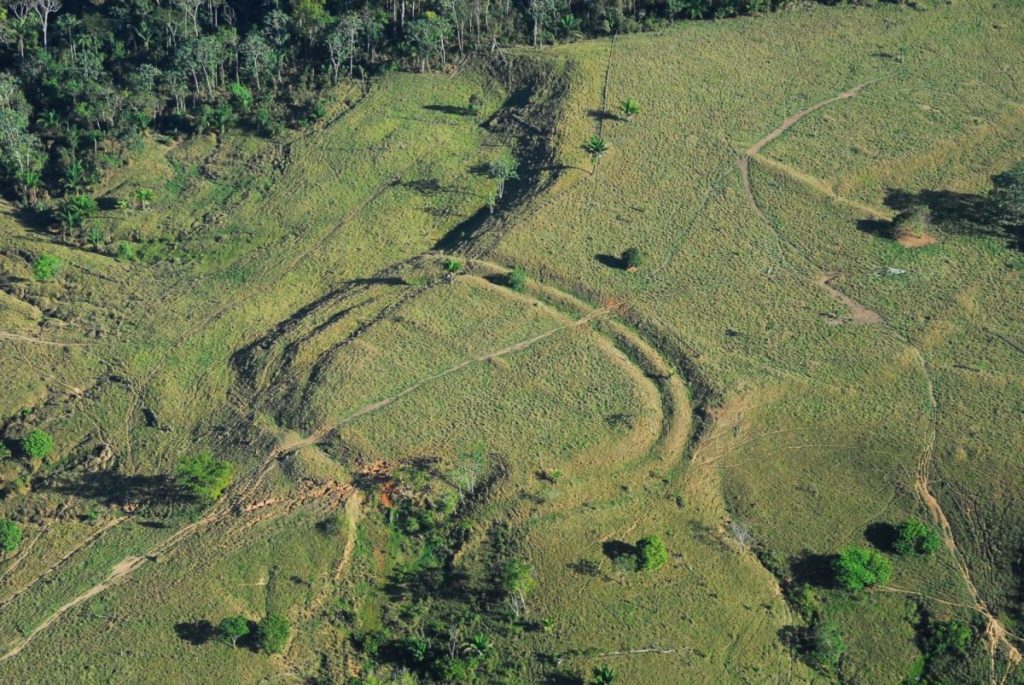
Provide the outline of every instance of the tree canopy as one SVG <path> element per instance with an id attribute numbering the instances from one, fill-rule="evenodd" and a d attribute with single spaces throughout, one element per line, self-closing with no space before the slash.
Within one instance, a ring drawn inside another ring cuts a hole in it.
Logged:
<path id="1" fill-rule="evenodd" d="M 197 455 L 183 458 L 175 466 L 175 480 L 178 485 L 198 500 L 209 503 L 215 501 L 230 483 L 233 473 L 233 465 L 229 462 L 215 458 L 211 451 L 205 451 Z"/>
<path id="2" fill-rule="evenodd" d="M 892 565 L 887 557 L 873 549 L 855 546 L 851 546 L 843 550 L 835 560 L 833 568 L 836 582 L 843 588 L 851 590 L 858 590 L 869 586 L 887 583 L 892 575 Z"/>
<path id="3" fill-rule="evenodd" d="M 19 525 L 7 519 L 0 519 L 0 549 L 7 553 L 15 551 L 19 545 L 23 536 L 23 532 Z"/>

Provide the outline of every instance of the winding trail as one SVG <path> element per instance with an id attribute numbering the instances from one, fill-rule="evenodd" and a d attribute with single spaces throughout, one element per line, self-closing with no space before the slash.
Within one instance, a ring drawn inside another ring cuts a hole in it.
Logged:
<path id="1" fill-rule="evenodd" d="M 992 613 L 980 595 L 971 577 L 967 563 L 960 553 L 948 519 L 931 489 L 929 476 L 937 435 L 936 417 L 938 406 L 933 381 L 922 350 L 903 334 L 885 322 L 879 314 L 846 295 L 831 284 L 835 275 L 826 273 L 811 281 L 850 311 L 849 322 L 855 324 L 878 324 L 885 328 L 913 352 L 926 382 L 931 415 L 929 438 L 918 459 L 913 485 L 915 491 L 939 529 L 944 544 L 951 555 L 973 603 L 972 609 L 982 616 L 986 624 L 984 637 L 988 646 L 990 661 L 990 681 L 993 685 L 1006 682 L 1024 658 L 1011 638 L 1022 639 L 1010 633 Z M 875 79 L 858 85 L 833 97 L 814 104 L 788 117 L 775 129 L 746 150 L 737 162 L 748 201 L 757 214 L 771 229 L 779 241 L 813 264 L 798 248 L 779 234 L 774 224 L 756 200 L 750 178 L 750 160 L 769 144 L 810 113 L 836 102 L 854 97 Z M 996 657 L 1000 649 L 1004 649 L 1008 664 L 1006 670 L 999 679 L 996 673 Z"/>
<path id="2" fill-rule="evenodd" d="M 750 176 L 750 161 L 767 145 L 778 138 L 807 115 L 831 104 L 854 97 L 866 86 L 879 80 L 875 79 L 855 86 L 833 97 L 816 103 L 800 110 L 784 120 L 778 127 L 746 149 L 737 162 L 740 172 L 746 197 L 755 212 L 771 230 L 780 243 L 799 253 L 798 249 L 778 232 L 773 221 L 766 214 L 755 197 Z M 849 322 L 855 324 L 879 324 L 884 322 L 880 315 L 854 300 L 831 285 L 831 281 L 835 278 L 835 274 L 826 274 L 810 281 L 815 285 L 822 289 L 833 299 L 850 310 Z"/>
<path id="3" fill-rule="evenodd" d="M 1008 682 L 1009 677 L 1024 659 L 1020 651 L 1011 639 L 1012 635 L 997 617 L 993 615 L 974 584 L 966 561 L 960 553 L 948 519 L 930 487 L 929 475 L 937 434 L 935 414 L 938 408 L 933 382 L 923 353 L 915 346 L 911 345 L 927 383 L 927 392 L 932 413 L 930 434 L 927 443 L 919 456 L 914 481 L 914 489 L 939 529 L 940 535 L 962 578 L 973 603 L 971 607 L 985 620 L 986 628 L 983 635 L 988 647 L 990 666 L 990 684 L 995 685 Z M 1005 649 L 1008 665 L 1001 678 L 996 678 L 996 657 L 1000 649 Z"/>
<path id="4" fill-rule="evenodd" d="M 46 346 L 61 347 L 80 347 L 87 346 L 89 343 L 77 342 L 67 342 L 51 341 L 29 336 L 4 331 L 0 331 L 0 339 Z"/>

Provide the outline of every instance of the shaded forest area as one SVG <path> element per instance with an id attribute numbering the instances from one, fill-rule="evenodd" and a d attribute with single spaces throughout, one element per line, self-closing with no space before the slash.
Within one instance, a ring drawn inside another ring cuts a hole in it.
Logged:
<path id="1" fill-rule="evenodd" d="M 111 0 L 104 2 L 64 0 L 1 0 L 0 15 L 0 187 L 5 195 L 35 209 L 61 200 L 57 218 L 74 226 L 78 215 L 89 212 L 88 200 L 76 199 L 98 180 L 104 169 L 125 163 L 147 128 L 171 135 L 217 132 L 239 125 L 268 136 L 315 120 L 323 114 L 319 91 L 343 78 L 365 78 L 383 70 L 399 68 L 431 70 L 473 54 L 493 56 L 509 45 L 571 41 L 581 37 L 650 30 L 679 19 L 716 19 L 778 9 L 790 0 L 377 0 L 361 3 L 343 0 Z"/>

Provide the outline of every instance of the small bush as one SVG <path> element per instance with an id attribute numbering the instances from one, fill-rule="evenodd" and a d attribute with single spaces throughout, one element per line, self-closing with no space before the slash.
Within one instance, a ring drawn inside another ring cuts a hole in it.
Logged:
<path id="1" fill-rule="evenodd" d="M 888 558 L 873 549 L 851 546 L 842 551 L 834 563 L 833 569 L 836 582 L 842 587 L 849 590 L 858 590 L 870 586 L 888 582 L 892 574 L 892 565 Z"/>
<path id="2" fill-rule="evenodd" d="M 445 270 L 449 273 L 457 273 L 462 270 L 463 265 L 460 261 L 451 257 L 447 257 L 444 262 L 444 266 Z"/>
<path id="3" fill-rule="evenodd" d="M 43 254 L 34 260 L 31 266 L 33 274 L 37 281 L 44 282 L 54 279 L 59 273 L 62 267 L 62 262 L 57 257 L 47 254 Z"/>
<path id="4" fill-rule="evenodd" d="M 894 550 L 902 555 L 918 554 L 925 555 L 935 552 L 941 545 L 941 539 L 937 531 L 931 526 L 917 519 L 910 519 L 898 527 L 896 540 L 893 544 Z"/>
<path id="5" fill-rule="evenodd" d="M 805 659 L 813 667 L 827 674 L 834 672 L 846 650 L 846 645 L 836 623 L 817 621 L 808 629 L 805 647 Z"/>
<path id="6" fill-rule="evenodd" d="M 659 536 L 651 535 L 640 539 L 636 544 L 637 552 L 637 565 L 639 570 L 654 570 L 659 568 L 667 562 L 668 558 L 668 554 L 663 541 Z"/>
<path id="7" fill-rule="evenodd" d="M 897 214 L 892 223 L 892 238 L 897 240 L 901 238 L 922 237 L 928 233 L 932 225 L 932 218 L 929 208 L 922 206 L 918 206 Z"/>
<path id="8" fill-rule="evenodd" d="M 637 247 L 632 247 L 623 252 L 622 257 L 622 262 L 627 269 L 638 269 L 642 264 L 643 260 L 640 252 Z"/>
<path id="9" fill-rule="evenodd" d="M 803 584 L 791 588 L 788 593 L 788 600 L 793 607 L 806 622 L 810 623 L 816 620 L 820 615 L 823 608 L 823 604 L 820 595 L 813 587 Z"/>
<path id="10" fill-rule="evenodd" d="M 527 275 L 525 269 L 520 266 L 516 266 L 509 274 L 507 278 L 507 284 L 509 288 L 516 292 L 521 293 L 525 291 L 527 282 Z"/>
<path id="11" fill-rule="evenodd" d="M 131 243 L 127 241 L 120 241 L 117 248 L 116 258 L 120 261 L 134 261 L 136 258 L 136 253 L 135 246 Z"/>
<path id="12" fill-rule="evenodd" d="M 25 454 L 34 459 L 44 459 L 53 453 L 54 447 L 54 442 L 52 437 L 47 432 L 37 429 L 30 432 L 22 442 L 21 447 Z"/>
<path id="13" fill-rule="evenodd" d="M 269 654 L 274 654 L 282 652 L 290 636 L 291 628 L 290 623 L 287 618 L 279 614 L 270 613 L 260 623 L 258 627 L 258 637 L 260 647 Z"/>
<path id="14" fill-rule="evenodd" d="M 19 525 L 7 519 L 0 519 L 0 550 L 9 553 L 17 549 L 23 537 L 23 532 Z"/>
<path id="15" fill-rule="evenodd" d="M 334 514 L 318 522 L 316 527 L 320 533 L 328 537 L 336 537 L 341 536 L 345 529 L 344 522 L 341 516 Z"/>

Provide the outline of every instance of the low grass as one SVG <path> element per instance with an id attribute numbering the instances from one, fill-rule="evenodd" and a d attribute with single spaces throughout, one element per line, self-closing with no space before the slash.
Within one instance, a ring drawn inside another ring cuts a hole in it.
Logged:
<path id="1" fill-rule="evenodd" d="M 1004 493 L 1020 491 L 1014 476 L 997 477 L 1023 437 L 992 413 L 995 404 L 1015 408 L 1021 360 L 1011 332 L 1021 290 L 1014 286 L 1021 256 L 998 237 L 977 233 L 949 214 L 938 226 L 939 243 L 912 252 L 869 230 L 894 212 L 893 189 L 963 207 L 1015 158 L 1021 124 L 1019 70 L 990 56 L 1012 54 L 1020 36 L 1002 5 L 980 12 L 950 5 L 921 12 L 816 8 L 739 21 L 692 25 L 656 36 L 632 36 L 556 49 L 579 66 L 558 131 L 558 159 L 567 166 L 555 188 L 507 219 L 506 234 L 494 253 L 506 264 L 517 263 L 592 301 L 619 300 L 633 325 L 674 353 L 679 368 L 696 367 L 723 399 L 710 408 L 714 420 L 677 478 L 685 492 L 708 488 L 714 528 L 723 529 L 729 517 L 749 524 L 762 560 L 783 580 L 804 581 L 800 561 L 864 541 L 869 524 L 927 515 L 913 488 L 922 467 L 928 473 L 972 574 L 988 584 L 981 596 L 1011 612 L 1019 528 Z M 849 638 L 844 678 L 898 679 L 910 671 L 916 649 L 905 600 L 866 602 L 855 611 L 828 610 Z M 928 608 L 972 601 L 948 549 L 926 562 L 896 560 L 895 585 Z M 795 112 L 864 82 L 860 95 L 828 105 L 796 123 L 750 162 L 753 202 L 746 195 L 736 163 L 743 151 Z M 884 324 L 844 324 L 852 312 L 813 282 L 833 272 L 832 286 L 881 316 Z M 643 113 L 631 122 L 593 116 L 628 96 L 640 100 Z M 638 246 L 651 259 L 635 274 L 608 265 L 629 246 Z M 611 149 L 593 168 L 581 145 L 598 130 Z M 965 424 L 999 430 L 998 448 L 980 432 L 965 438 Z M 902 636 L 888 649 L 875 649 L 877 628 Z M 962 382 L 983 372 L 993 385 Z M 967 442 L 979 453 L 978 461 L 965 459 Z M 903 276 L 882 275 L 887 266 L 907 270 Z M 980 542 L 978 530 L 1002 532 Z M 937 408 L 930 406 L 928 383 L 934 386 Z"/>
<path id="2" fill-rule="evenodd" d="M 0 674 L 12 682 L 344 680 L 374 670 L 358 634 L 398 626 L 407 632 L 458 604 L 468 624 L 496 625 L 497 659 L 521 680 L 561 683 L 610 663 L 624 682 L 813 682 L 821 679 L 779 637 L 805 623 L 783 597 L 803 584 L 819 593 L 822 619 L 836 622 L 848 648 L 837 675 L 846 682 L 897 681 L 921 667 L 919 631 L 929 615 L 978 621 L 980 599 L 1019 635 L 1018 586 L 1021 398 L 1020 254 L 962 219 L 1020 147 L 1022 65 L 990 56 L 1015 54 L 1023 37 L 1011 3 L 929 8 L 814 7 L 514 54 L 513 64 L 539 64 L 530 93 L 492 120 L 506 93 L 481 74 L 393 75 L 336 92 L 321 123 L 272 141 L 238 134 L 146 142 L 135 162 L 104 179 L 101 244 L 94 251 L 58 244 L 43 222 L 5 205 L 0 224 L 0 368 L 7 390 L 0 402 L 7 443 L 39 427 L 56 436 L 54 458 L 32 465 L 16 456 L 0 464 L 1 512 L 26 524 L 23 548 L 0 563 Z M 918 495 L 922 482 L 938 497 L 961 556 L 895 557 L 891 583 L 855 596 L 830 586 L 829 556 L 850 544 L 885 546 L 885 526 L 932 515 Z M 485 483 L 462 497 L 446 543 L 403 528 L 394 489 L 409 477 L 413 494 L 456 490 L 452 468 L 474 447 L 488 454 Z M 176 458 L 208 449 L 235 464 L 236 482 L 208 512 L 180 500 L 166 478 Z M 271 610 L 288 615 L 296 629 L 286 655 L 274 658 L 203 639 L 206 625 L 238 612 L 256 621 Z M 520 621 L 494 624 L 506 605 L 488 584 L 510 555 L 526 561 L 537 581 Z M 935 244 L 907 251 L 879 230 L 907 198 L 933 206 Z M 476 171 L 510 148 L 532 174 L 480 225 L 494 182 Z M 790 115 L 862 83 L 861 92 L 804 116 L 751 159 L 748 194 L 736 161 Z M 670 560 L 658 571 L 631 571 L 620 556 L 647 534 L 664 539 Z M 406 571 L 434 573 L 473 596 L 417 598 L 403 579 Z M 449 283 L 438 246 L 476 229 L 459 251 L 464 270 Z M 32 281 L 28 265 L 45 252 L 67 265 L 52 284 Z M 507 136 L 512 115 L 552 129 L 543 141 Z M 522 266 L 529 279 L 517 294 L 489 261 Z M 476 92 L 485 98 L 479 119 L 445 111 Z M 606 114 L 627 97 L 640 102 L 641 112 L 629 123 Z M 150 208 L 114 209 L 142 187 L 155 190 Z M 582 145 L 596 133 L 611 146 L 595 165 Z M 645 256 L 638 270 L 621 269 L 620 256 L 634 246 Z M 121 240 L 137 245 L 140 260 L 114 259 Z M 879 320 L 862 324 L 836 292 Z M 333 514 L 342 522 L 330 536 L 317 525 Z M 137 556 L 131 571 L 102 585 Z"/>

